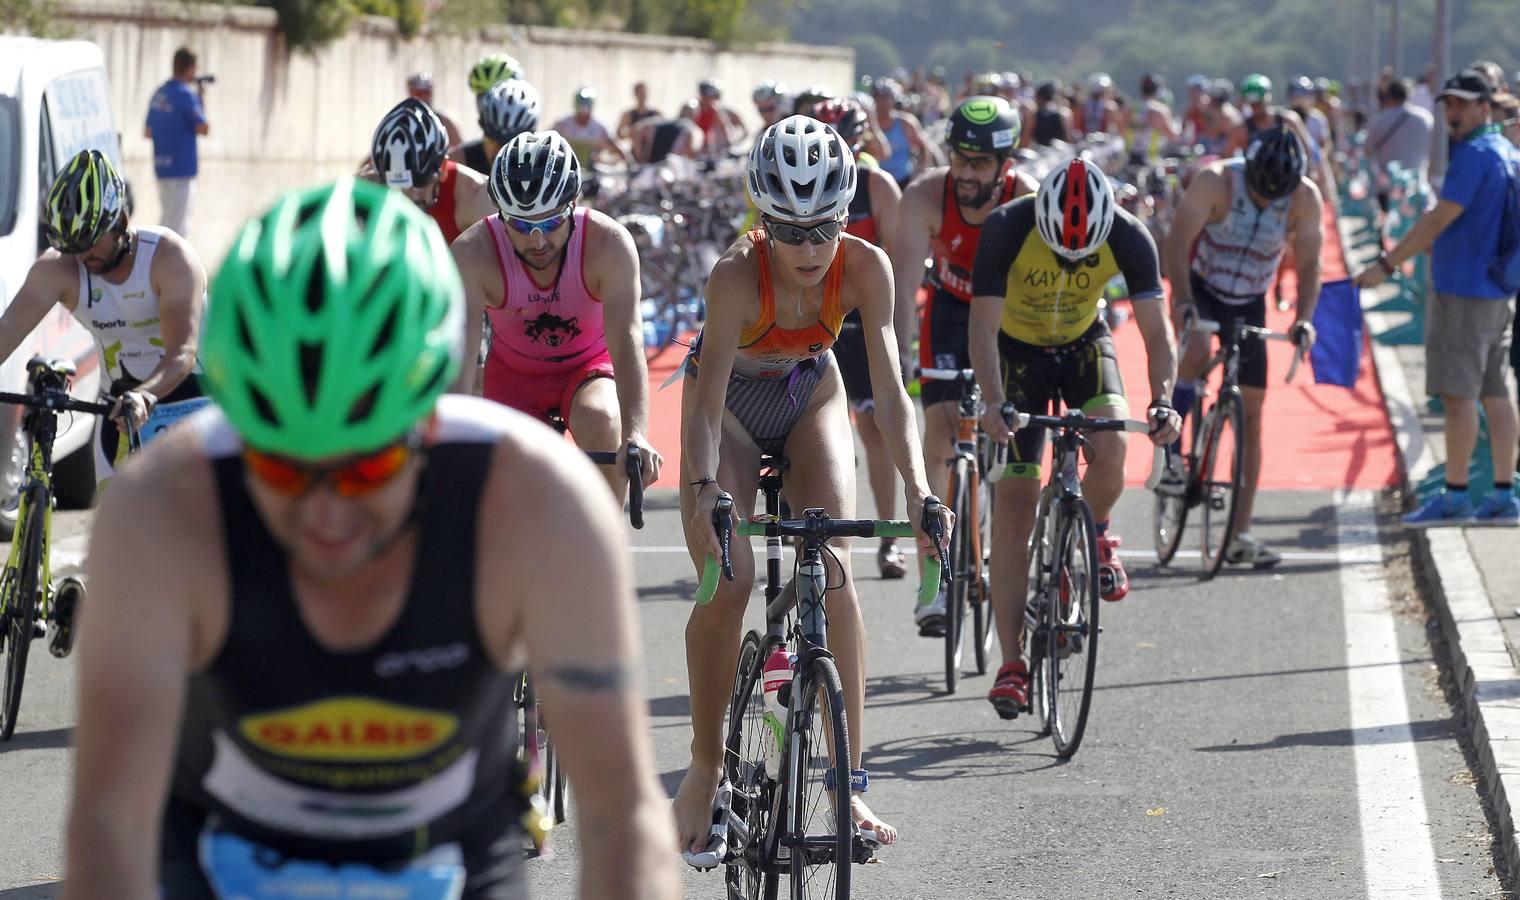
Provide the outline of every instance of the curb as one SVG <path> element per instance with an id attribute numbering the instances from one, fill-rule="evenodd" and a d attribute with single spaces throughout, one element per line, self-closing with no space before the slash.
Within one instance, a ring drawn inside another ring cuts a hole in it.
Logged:
<path id="1" fill-rule="evenodd" d="M 1426 582 L 1447 643 L 1466 724 L 1477 756 L 1479 789 L 1495 815 L 1508 890 L 1515 890 L 1520 869 L 1520 839 L 1510 795 L 1520 796 L 1520 676 L 1464 535 L 1457 529 L 1415 529 L 1411 540 L 1422 570 L 1430 575 Z M 1421 431 L 1419 413 L 1395 350 L 1370 339 L 1372 332 L 1380 333 L 1392 324 L 1387 313 L 1365 312 L 1374 368 L 1384 398 L 1385 410 L 1394 429 L 1400 464 L 1400 492 L 1411 496 L 1416 474 L 1430 470 L 1434 456 Z M 1352 245 L 1344 220 L 1336 218 L 1343 254 Z M 1348 272 L 1353 260 L 1346 258 Z"/>

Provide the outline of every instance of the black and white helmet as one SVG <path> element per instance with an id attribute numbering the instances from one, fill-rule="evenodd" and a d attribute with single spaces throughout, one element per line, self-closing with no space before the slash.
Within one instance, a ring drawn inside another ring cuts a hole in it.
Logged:
<path id="1" fill-rule="evenodd" d="M 805 222 L 845 214 L 855 193 L 857 180 L 856 162 L 848 145 L 831 127 L 811 117 L 795 115 L 771 125 L 755 143 L 750 153 L 747 186 L 751 199 L 762 214 L 782 221 Z"/>
<path id="2" fill-rule="evenodd" d="M 447 152 L 447 136 L 439 118 L 424 102 L 408 97 L 395 106 L 382 120 L 372 136 L 372 164 L 386 185 L 395 188 L 409 188 L 426 183 L 440 171 Z"/>
<path id="3" fill-rule="evenodd" d="M 539 96 L 537 90 L 528 82 L 518 78 L 498 83 L 476 98 L 480 125 L 485 135 L 501 146 L 520 133 L 536 131 L 539 121 Z"/>
<path id="4" fill-rule="evenodd" d="M 511 139 L 498 153 L 492 165 L 488 185 L 488 195 L 503 216 L 526 219 L 542 218 L 563 209 L 578 197 L 581 185 L 581 166 L 568 141 L 555 130 L 539 132 L 524 132 Z"/>

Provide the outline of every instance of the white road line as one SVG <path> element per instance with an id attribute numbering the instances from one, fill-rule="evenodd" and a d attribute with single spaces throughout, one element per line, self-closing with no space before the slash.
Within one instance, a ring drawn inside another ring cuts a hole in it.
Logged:
<path id="1" fill-rule="evenodd" d="M 1333 552 L 1281 551 L 1284 560 L 1310 562 L 1335 562 L 1340 560 L 1341 556 Z M 630 547 L 632 553 L 649 554 L 687 554 L 687 547 L 679 545 L 646 545 Z M 1154 552 L 1138 550 L 1120 550 L 1120 556 L 1126 559 L 1155 560 Z M 1181 559 L 1196 559 L 1201 554 L 1196 550 L 1180 550 L 1175 557 Z M 873 554 L 877 552 L 874 546 L 862 546 L 858 545 L 851 548 L 853 554 Z M 915 554 L 917 549 L 904 542 L 899 545 L 905 554 Z M 755 543 L 751 549 L 758 555 L 764 551 L 763 544 Z"/>
<path id="2" fill-rule="evenodd" d="M 1348 676 L 1365 877 L 1370 900 L 1395 897 L 1437 898 L 1441 896 L 1403 679 L 1400 650 L 1383 571 L 1383 553 L 1378 537 L 1372 491 L 1350 491 L 1339 494 L 1336 507 L 1338 549 L 1347 646 Z"/>

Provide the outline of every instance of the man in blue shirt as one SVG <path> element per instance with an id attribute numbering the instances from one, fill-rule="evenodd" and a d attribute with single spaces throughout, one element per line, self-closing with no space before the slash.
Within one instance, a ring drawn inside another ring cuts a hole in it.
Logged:
<path id="1" fill-rule="evenodd" d="M 1491 262 L 1497 258 L 1502 212 L 1507 201 L 1508 179 L 1520 178 L 1520 155 L 1492 121 L 1492 85 L 1477 70 L 1467 69 L 1449 79 L 1438 97 L 1454 139 L 1437 206 L 1423 215 L 1399 243 L 1357 277 L 1363 287 L 1378 284 L 1407 259 L 1430 247 L 1434 295 L 1427 308 L 1426 355 L 1426 392 L 1441 395 L 1445 407 L 1446 489 L 1403 520 L 1412 527 L 1459 524 L 1520 525 L 1520 504 L 1513 493 L 1513 456 L 1517 440 L 1517 411 L 1509 397 L 1505 370 L 1516 301 L 1487 275 Z M 1495 475 L 1494 491 L 1476 505 L 1467 493 L 1469 462 L 1477 443 L 1479 401 L 1488 417 Z"/>
<path id="2" fill-rule="evenodd" d="M 173 59 L 173 77 L 157 90 L 150 102 L 144 136 L 153 139 L 154 159 L 161 206 L 160 223 L 186 237 L 195 176 L 198 172 L 197 136 L 210 133 L 203 106 L 204 81 L 197 77 L 197 56 L 190 49 L 181 46 L 175 53 Z"/>

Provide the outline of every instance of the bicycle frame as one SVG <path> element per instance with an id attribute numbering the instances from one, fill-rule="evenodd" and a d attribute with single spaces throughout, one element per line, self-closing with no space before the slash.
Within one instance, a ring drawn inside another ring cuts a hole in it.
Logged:
<path id="1" fill-rule="evenodd" d="M 40 535 L 41 559 L 39 620 L 44 622 L 51 613 L 53 593 L 50 566 L 51 521 L 52 513 L 51 453 L 56 430 L 56 419 L 51 413 L 29 410 L 25 415 L 42 417 L 25 430 L 29 447 L 29 460 L 19 498 L 16 522 L 16 539 L 12 540 L 5 567 L 9 571 L 19 570 L 24 561 L 20 557 L 25 541 L 20 539 L 28 528 L 40 526 L 42 530 Z M 40 523 L 32 520 L 32 509 L 38 505 L 42 508 Z"/>

